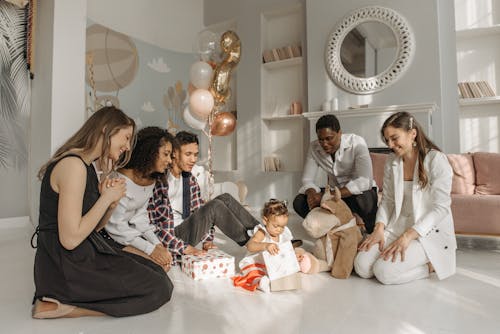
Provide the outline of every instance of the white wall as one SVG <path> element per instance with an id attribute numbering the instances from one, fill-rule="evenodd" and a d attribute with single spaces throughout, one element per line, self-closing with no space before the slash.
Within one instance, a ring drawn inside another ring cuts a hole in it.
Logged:
<path id="1" fill-rule="evenodd" d="M 29 215 L 33 224 L 36 225 L 38 218 L 38 211 L 40 183 L 36 177 L 37 172 L 41 165 L 47 160 L 51 153 L 51 136 L 52 126 L 51 122 L 52 86 L 53 32 L 54 1 L 44 1 L 39 3 L 36 20 L 35 35 L 38 36 L 35 46 L 35 74 L 32 84 L 30 127 L 29 135 L 30 139 L 29 158 L 29 182 L 28 189 Z"/>
<path id="2" fill-rule="evenodd" d="M 38 170 L 64 141 L 80 127 L 85 118 L 84 89 L 86 6 L 86 0 L 75 0 L 70 2 L 63 0 L 47 0 L 39 3 L 36 32 L 35 55 L 35 76 L 32 82 L 31 125 L 30 130 L 30 160 L 29 164 L 30 186 L 28 193 L 31 221 L 36 225 L 38 218 L 38 211 L 40 183 L 36 176 Z"/>
<path id="3" fill-rule="evenodd" d="M 0 180 L 1 184 L 0 191 L 0 220 L 4 218 L 26 216 L 28 215 L 29 205 L 27 198 L 28 186 L 28 171 L 26 166 L 23 169 L 19 170 L 11 168 L 7 170 L 3 168 L 0 168 Z"/>
<path id="4" fill-rule="evenodd" d="M 190 52 L 197 33 L 205 25 L 235 19 L 242 42 L 243 57 L 237 69 L 238 113 L 237 145 L 238 149 L 237 172 L 217 175 L 224 178 L 244 179 L 249 187 L 249 204 L 259 206 L 271 196 L 292 200 L 300 183 L 301 173 L 289 173 L 271 174 L 261 172 L 260 117 L 260 67 L 261 57 L 260 34 L 260 12 L 301 2 L 307 10 L 308 23 L 307 28 L 308 43 L 303 48 L 308 63 L 307 74 L 309 98 L 308 106 L 310 111 L 318 109 L 324 99 L 335 90 L 324 69 L 323 54 L 327 36 L 336 23 L 350 10 L 373 3 L 367 0 L 344 1 L 320 0 L 297 1 L 291 0 L 212 0 L 208 1 L 198 0 L 183 1 L 165 0 L 136 1 L 130 0 L 120 1 L 118 6 L 112 0 L 76 0 L 69 2 L 62 0 L 45 0 L 39 4 L 36 58 L 36 75 L 33 83 L 30 179 L 29 199 L 31 216 L 36 219 L 38 208 L 39 183 L 34 176 L 40 165 L 48 159 L 54 147 L 74 132 L 83 121 L 83 85 L 85 36 L 84 32 L 86 11 L 91 20 L 104 24 L 130 35 L 175 50 Z M 437 0 L 428 0 L 417 2 L 406 0 L 380 0 L 376 3 L 393 8 L 407 18 L 416 34 L 417 52 L 413 64 L 400 82 L 384 91 L 373 96 L 373 104 L 378 105 L 435 102 L 443 108 L 435 119 L 436 137 L 446 137 L 445 150 L 454 151 L 452 144 L 458 145 L 458 122 L 455 117 L 457 112 L 453 105 L 445 106 L 443 96 L 452 96 L 450 86 L 443 78 L 448 75 L 451 82 L 455 73 L 448 73 L 448 67 L 443 63 L 451 52 L 439 46 L 439 38 L 445 38 L 447 29 L 444 18 L 447 14 L 453 17 L 453 11 L 447 13 L 447 4 L 437 6 Z M 456 95 L 456 79 L 452 85 Z M 442 131 L 443 124 L 447 124 L 446 132 Z M 71 99 L 64 98 L 68 93 Z"/>
<path id="5" fill-rule="evenodd" d="M 87 0 L 88 5 L 87 14 L 89 19 L 132 37 L 140 39 L 163 48 L 181 52 L 192 52 L 194 43 L 198 32 L 203 29 L 203 0 L 144 0 L 140 1 L 134 0 Z"/>
<path id="6" fill-rule="evenodd" d="M 318 111 L 324 99 L 329 99 L 340 93 L 344 104 L 369 103 L 374 106 L 420 103 L 436 103 L 442 109 L 433 116 L 433 136 L 441 147 L 448 152 L 455 152 L 459 151 L 458 120 L 458 108 L 456 104 L 456 72 L 454 42 L 440 46 L 440 39 L 453 38 L 454 26 L 449 21 L 453 21 L 453 5 L 451 0 L 438 7 L 437 0 L 425 0 L 416 2 L 411 0 L 363 0 L 344 1 L 338 0 L 307 0 L 303 1 L 283 0 L 251 1 L 237 0 L 207 0 L 205 7 L 205 24 L 209 25 L 224 20 L 235 19 L 238 27 L 238 33 L 242 41 L 242 59 L 237 69 L 238 77 L 238 121 L 237 136 L 238 172 L 223 174 L 225 178 L 244 179 L 249 187 L 248 201 L 250 205 L 259 207 L 269 196 L 292 200 L 300 185 L 301 173 L 261 173 L 261 146 L 259 140 L 261 135 L 260 104 L 260 66 L 261 62 L 260 29 L 260 12 L 291 5 L 300 2 L 305 6 L 306 16 L 307 45 L 303 45 L 303 50 L 307 64 L 307 111 Z M 395 9 L 408 20 L 415 33 L 416 53 L 413 63 L 402 79 L 384 91 L 362 99 L 343 92 L 336 88 L 326 73 L 324 62 L 324 50 L 328 35 L 342 17 L 352 10 L 375 3 Z M 446 15 L 452 18 L 445 19 Z"/>
<path id="7" fill-rule="evenodd" d="M 442 109 L 433 116 L 433 140 L 447 152 L 458 152 L 459 148 L 457 95 L 456 90 L 456 63 L 454 59 L 454 36 L 453 5 L 452 1 L 442 1 L 438 9 L 438 0 L 425 0 L 416 2 L 409 0 L 379 0 L 374 3 L 393 9 L 405 17 L 414 33 L 415 37 L 416 52 L 410 67 L 400 80 L 393 85 L 375 94 L 360 96 L 347 93 L 337 88 L 329 78 L 325 70 L 324 55 L 327 38 L 338 22 L 348 13 L 363 6 L 374 5 L 372 0 L 340 1 L 318 0 L 307 2 L 307 58 L 309 111 L 319 111 L 323 101 L 339 96 L 339 104 L 345 107 L 355 104 L 368 104 L 372 106 L 380 106 L 422 103 L 435 103 Z M 449 103 L 451 97 L 454 103 Z"/>
<path id="8" fill-rule="evenodd" d="M 461 152 L 460 139 L 460 127 L 459 129 L 460 110 L 458 104 L 456 44 L 454 5 L 453 1 L 441 1 L 437 0 L 438 30 L 438 38 L 440 70 L 440 83 L 441 99 L 439 104 L 441 108 L 440 113 L 439 123 L 433 125 L 435 138 L 438 138 L 438 130 L 441 134 L 441 144 L 437 143 L 446 153 L 457 153 Z"/>
<path id="9" fill-rule="evenodd" d="M 146 1 L 125 0 L 121 1 L 68 0 L 45 0 L 39 2 L 36 32 L 35 69 L 35 77 L 33 81 L 30 144 L 30 156 L 28 201 L 30 205 L 29 214 L 33 223 L 37 224 L 40 184 L 35 175 L 41 165 L 48 160 L 51 154 L 83 124 L 85 117 L 84 87 L 85 83 L 85 32 L 87 21 L 87 10 L 91 19 L 131 35 L 159 45 L 167 45 L 171 49 L 191 52 L 194 39 L 201 26 L 202 20 L 203 4 L 202 0 L 177 1 L 152 0 Z"/>
<path id="10" fill-rule="evenodd" d="M 254 0 L 250 1 L 238 0 L 210 0 L 205 2 L 205 26 L 228 20 L 235 19 L 237 26 L 237 32 L 242 42 L 242 56 L 235 73 L 237 73 L 237 88 L 238 96 L 237 100 L 238 120 L 236 133 L 237 137 L 237 171 L 233 173 L 217 173 L 215 179 L 244 180 L 248 187 L 247 203 L 252 206 L 259 207 L 267 200 L 272 197 L 286 199 L 291 203 L 299 187 L 301 178 L 301 172 L 294 172 L 266 173 L 262 172 L 261 143 L 261 122 L 260 115 L 261 93 L 260 81 L 261 61 L 261 12 L 293 5 L 305 1 L 283 0 Z"/>

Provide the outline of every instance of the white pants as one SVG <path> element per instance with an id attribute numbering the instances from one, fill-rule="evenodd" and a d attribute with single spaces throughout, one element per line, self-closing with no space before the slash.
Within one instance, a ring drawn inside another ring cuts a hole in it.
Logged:
<path id="1" fill-rule="evenodd" d="M 382 258 L 379 258 L 380 253 L 378 244 L 373 245 L 368 251 L 359 251 L 354 262 L 354 268 L 357 274 L 364 278 L 370 278 L 374 276 L 383 284 L 400 284 L 409 282 L 415 280 L 425 278 L 429 276 L 429 269 L 427 264 L 429 260 L 421 244 L 418 240 L 412 240 L 409 246 L 405 252 L 405 260 L 402 262 L 400 258 L 400 254 L 398 254 L 395 262 L 392 262 L 392 258 L 386 261 Z M 385 232 L 385 243 L 384 247 L 388 246 L 399 237 L 389 232 Z"/>

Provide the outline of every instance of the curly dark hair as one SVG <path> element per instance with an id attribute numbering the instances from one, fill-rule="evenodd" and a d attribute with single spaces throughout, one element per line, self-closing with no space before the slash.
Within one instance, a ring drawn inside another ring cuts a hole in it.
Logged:
<path id="1" fill-rule="evenodd" d="M 136 142 L 129 161 L 124 167 L 126 169 L 134 169 L 144 176 L 150 176 L 157 177 L 156 173 L 152 172 L 156 161 L 158 159 L 160 147 L 164 145 L 168 142 L 173 143 L 174 139 L 173 135 L 166 130 L 155 126 L 150 126 L 142 129 L 137 133 Z"/>
<path id="2" fill-rule="evenodd" d="M 262 210 L 262 217 L 269 219 L 273 216 L 279 216 L 284 215 L 288 216 L 287 202 L 276 199 L 273 198 L 266 202 Z"/>

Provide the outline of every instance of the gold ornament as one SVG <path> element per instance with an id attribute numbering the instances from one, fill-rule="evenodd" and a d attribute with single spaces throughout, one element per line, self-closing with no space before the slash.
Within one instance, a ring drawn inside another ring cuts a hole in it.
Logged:
<path id="1" fill-rule="evenodd" d="M 239 63 L 241 55 L 241 44 L 238 35 L 232 31 L 227 31 L 221 36 L 221 40 L 220 44 L 223 51 L 224 57 L 221 63 L 216 66 L 211 86 L 210 87 L 210 91 L 214 97 L 214 101 L 217 106 L 224 105 L 228 97 L 229 85 L 233 68 Z"/>

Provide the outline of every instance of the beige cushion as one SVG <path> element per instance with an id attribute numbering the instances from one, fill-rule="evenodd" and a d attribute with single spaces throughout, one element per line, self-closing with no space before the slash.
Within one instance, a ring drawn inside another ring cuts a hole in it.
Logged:
<path id="1" fill-rule="evenodd" d="M 464 154 L 448 154 L 447 156 L 454 173 L 452 181 L 452 188 L 451 193 L 456 194 L 473 195 L 475 190 L 476 178 L 475 180 L 474 162 L 471 153 L 466 153 Z"/>
<path id="2" fill-rule="evenodd" d="M 500 154 L 496 153 L 478 152 L 473 154 L 474 165 L 476 173 L 476 186 L 475 193 L 482 195 L 500 195 L 500 174 L 499 170 L 500 162 Z"/>
<path id="3" fill-rule="evenodd" d="M 302 224 L 304 228 L 311 237 L 315 238 L 319 238 L 324 235 L 334 227 L 340 225 L 339 219 L 329 211 L 322 208 L 318 207 L 311 210 L 307 215 Z"/>

